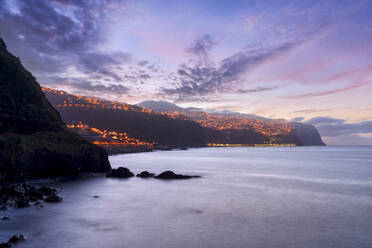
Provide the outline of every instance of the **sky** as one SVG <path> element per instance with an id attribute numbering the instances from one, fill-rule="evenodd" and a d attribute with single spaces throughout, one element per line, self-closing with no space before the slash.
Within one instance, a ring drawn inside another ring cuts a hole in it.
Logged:
<path id="1" fill-rule="evenodd" d="M 299 1 L 261 0 L 256 1 L 188 0 L 153 0 L 149 1 L 115 0 L 0 0 L 0 35 L 6 42 L 9 50 L 21 59 L 26 68 L 32 72 L 41 85 L 87 96 L 93 96 L 135 104 L 150 99 L 171 101 L 181 106 L 233 111 L 314 124 L 327 144 L 346 145 L 372 145 L 372 0 Z"/>

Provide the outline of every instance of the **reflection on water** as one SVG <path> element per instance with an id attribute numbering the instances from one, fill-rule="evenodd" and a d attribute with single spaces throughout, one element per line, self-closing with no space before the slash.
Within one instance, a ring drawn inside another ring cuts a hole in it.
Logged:
<path id="1" fill-rule="evenodd" d="M 245 248 L 250 247 L 359 247 L 372 247 L 372 148 L 352 147 L 297 147 L 295 148 L 209 148 L 112 156 L 110 159 L 113 167 L 126 166 L 136 173 L 145 170 L 157 173 L 170 169 L 178 173 L 203 175 L 203 178 L 180 181 L 163 181 L 152 179 L 131 178 L 122 180 L 118 179 L 93 178 L 59 184 L 64 201 L 59 204 L 47 204 L 44 209 L 30 208 L 16 211 L 10 210 L 0 214 L 10 216 L 12 220 L 0 222 L 0 241 L 5 241 L 15 233 L 24 233 L 29 239 L 18 247 L 58 247 L 98 247 L 117 248 L 121 247 L 156 248 L 178 247 L 182 248 L 197 247 Z"/>

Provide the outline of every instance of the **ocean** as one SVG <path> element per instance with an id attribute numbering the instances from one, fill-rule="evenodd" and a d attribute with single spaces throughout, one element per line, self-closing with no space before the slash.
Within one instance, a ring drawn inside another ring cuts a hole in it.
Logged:
<path id="1" fill-rule="evenodd" d="M 111 156 L 110 161 L 113 168 L 124 166 L 136 173 L 146 170 L 157 173 L 167 170 L 172 170 L 177 173 L 203 176 L 195 179 L 166 181 L 139 178 L 121 179 L 98 177 L 59 183 L 55 185 L 64 199 L 62 203 L 54 204 L 45 203 L 44 209 L 29 208 L 0 212 L 0 216 L 10 216 L 10 221 L 0 221 L 0 242 L 6 241 L 9 237 L 16 233 L 24 234 L 28 240 L 16 247 L 44 248 L 48 247 L 59 248 L 65 247 L 86 248 L 104 247 L 109 248 L 190 248 L 194 247 L 207 248 L 268 248 L 272 247 L 315 248 L 329 247 L 336 248 L 372 248 L 372 147 L 329 147 L 263 147 L 209 148 L 191 149 L 184 151 L 163 151 Z"/>

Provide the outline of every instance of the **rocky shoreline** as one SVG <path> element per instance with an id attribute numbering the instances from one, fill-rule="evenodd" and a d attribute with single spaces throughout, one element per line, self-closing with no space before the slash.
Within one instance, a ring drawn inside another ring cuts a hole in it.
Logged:
<path id="1" fill-rule="evenodd" d="M 196 178 L 200 178 L 202 176 L 194 175 L 187 175 L 177 174 L 172 171 L 168 170 L 163 172 L 158 175 L 155 175 L 155 173 L 151 173 L 147 171 L 143 171 L 140 173 L 136 175 L 136 177 L 145 178 L 152 178 L 164 180 L 186 179 Z M 129 170 L 128 168 L 123 167 L 119 167 L 116 169 L 112 169 L 108 174 L 107 172 L 106 177 L 113 178 L 127 178 L 134 177 L 134 173 Z"/>
<path id="2" fill-rule="evenodd" d="M 190 148 L 198 148 L 207 147 L 207 146 L 187 147 L 178 147 L 166 145 L 158 145 L 156 146 L 150 147 L 146 146 L 130 147 L 103 147 L 109 155 L 118 155 L 122 154 L 139 153 L 147 152 L 160 151 L 168 151 L 183 150 L 187 150 Z"/>
<path id="3" fill-rule="evenodd" d="M 5 212 L 9 208 L 24 208 L 33 206 L 38 209 L 44 208 L 44 202 L 53 203 L 57 203 L 62 202 L 63 198 L 59 196 L 57 190 L 54 188 L 48 187 L 46 186 L 36 187 L 30 184 L 25 183 L 19 184 L 12 184 L 2 184 L 0 187 L 0 211 Z M 6 242 L 0 243 L 0 248 L 9 248 L 13 245 L 26 240 L 26 238 L 21 234 L 15 234 Z M 9 221 L 10 219 L 8 216 L 2 215 L 1 220 L 4 221 Z"/>
<path id="4" fill-rule="evenodd" d="M 43 202 L 56 203 L 60 202 L 63 200 L 57 193 L 57 189 L 44 186 L 38 188 L 30 184 L 24 183 L 20 184 L 4 184 L 0 186 L 0 209 L 5 210 L 9 207 L 19 208 L 23 208 L 33 206 L 40 208 L 44 207 Z"/>
<path id="5" fill-rule="evenodd" d="M 34 207 L 38 209 L 45 208 L 44 203 L 58 203 L 63 201 L 63 198 L 58 195 L 58 190 L 48 186 L 44 183 L 42 183 L 38 186 L 28 183 L 22 182 L 24 183 L 4 183 L 0 185 L 0 221 L 11 221 L 10 217 L 4 215 L 9 208 L 17 209 L 22 208 Z M 107 178 L 129 178 L 133 177 L 144 178 L 152 178 L 162 180 L 174 180 L 185 179 L 198 178 L 201 176 L 191 175 L 187 175 L 177 174 L 172 171 L 165 171 L 157 175 L 147 171 L 142 171 L 136 175 L 127 168 L 123 167 L 118 167 L 120 168 L 110 170 L 106 175 Z M 9 248 L 21 242 L 26 241 L 26 237 L 21 234 L 15 234 L 6 242 L 0 243 L 0 248 Z M 95 195 L 94 198 L 98 198 L 100 197 Z"/>

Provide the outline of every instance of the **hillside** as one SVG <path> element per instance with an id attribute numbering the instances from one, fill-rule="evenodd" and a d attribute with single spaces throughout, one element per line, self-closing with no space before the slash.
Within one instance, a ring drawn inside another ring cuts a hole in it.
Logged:
<path id="1" fill-rule="evenodd" d="M 4 41 L 0 38 L 0 176 L 1 180 L 20 180 L 50 176 L 63 176 L 76 175 L 82 172 L 105 172 L 110 170 L 107 154 L 103 149 L 88 142 L 79 136 L 66 130 L 65 126 L 59 114 L 46 99 L 39 85 L 31 73 L 24 68 L 18 58 L 9 53 Z"/>
<path id="2" fill-rule="evenodd" d="M 144 142 L 151 143 L 155 145 L 167 145 L 177 147 L 186 147 L 204 146 L 205 144 L 203 129 L 198 123 L 180 118 L 173 118 L 172 116 L 155 113 L 153 111 L 134 105 L 124 104 L 126 103 L 113 102 L 100 99 L 69 94 L 66 92 L 43 88 L 45 94 L 48 99 L 60 113 L 63 119 L 66 124 L 75 125 L 80 122 L 91 127 L 104 131 L 104 130 L 121 133 L 125 133 L 132 138 L 136 139 L 140 142 Z"/>
<path id="3" fill-rule="evenodd" d="M 260 116 L 229 111 L 211 111 L 213 110 L 203 111 L 202 109 L 190 108 L 183 108 L 174 104 L 161 101 L 146 101 L 138 104 L 139 106 L 148 108 L 154 111 L 161 112 L 165 114 L 181 116 L 197 122 L 206 128 L 213 129 L 206 132 L 208 143 L 252 144 L 262 144 L 266 143 L 273 144 L 291 144 L 307 146 L 314 145 L 316 146 L 324 144 L 316 128 L 312 125 L 295 122 L 289 122 L 282 120 L 276 120 L 265 118 Z"/>
<path id="4" fill-rule="evenodd" d="M 185 109 L 174 104 L 165 102 L 148 101 L 139 106 L 118 102 L 114 102 L 101 99 L 70 94 L 62 91 L 47 88 L 43 88 L 46 97 L 61 114 L 64 121 L 77 132 L 84 133 L 93 142 L 106 148 L 115 147 L 129 147 L 133 150 L 137 147 L 155 147 L 159 145 L 165 145 L 173 147 L 213 146 L 222 144 L 239 145 L 255 145 L 260 144 L 275 145 L 280 144 L 305 145 L 322 145 L 320 138 L 316 136 L 316 130 L 306 127 L 299 129 L 290 123 L 283 121 L 260 118 L 256 119 L 245 116 L 234 114 L 224 115 L 207 113 L 195 108 L 189 108 Z M 312 132 L 315 132 L 314 138 L 308 142 L 309 137 L 313 137 Z M 153 109 L 144 108 L 144 106 L 152 107 Z M 302 129 L 311 130 L 306 132 Z M 97 134 L 92 137 L 92 133 Z M 299 135 L 305 133 L 308 135 Z"/>

